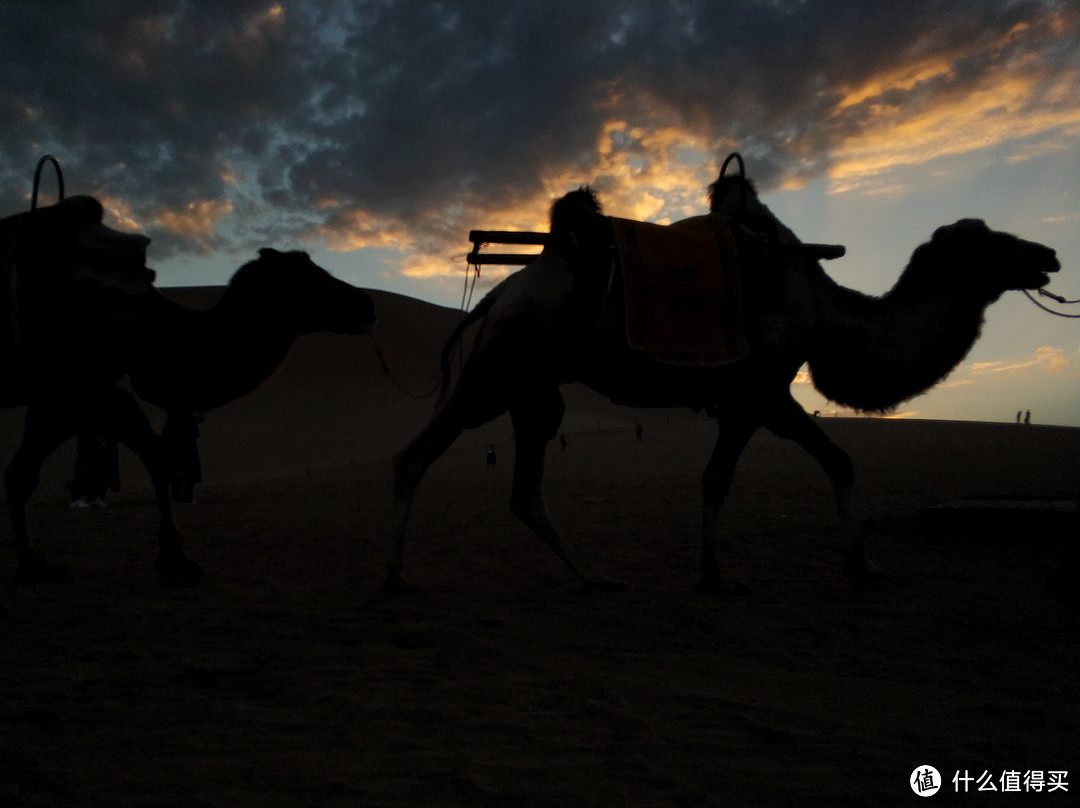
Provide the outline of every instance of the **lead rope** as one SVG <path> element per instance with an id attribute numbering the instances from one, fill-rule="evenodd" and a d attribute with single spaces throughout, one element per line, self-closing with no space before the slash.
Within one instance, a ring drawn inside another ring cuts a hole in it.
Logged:
<path id="1" fill-rule="evenodd" d="M 467 312 L 471 304 L 476 285 L 480 275 L 481 268 L 479 263 L 475 264 L 467 263 L 461 308 L 463 314 Z"/>
<path id="2" fill-rule="evenodd" d="M 385 358 L 385 354 L 375 337 L 373 330 L 369 326 L 364 332 L 369 339 L 385 376 L 401 392 L 414 400 L 422 400 L 430 397 L 441 387 L 441 380 L 435 383 L 429 391 L 422 393 L 417 393 L 408 389 L 395 377 Z"/>
<path id="3" fill-rule="evenodd" d="M 1070 314 L 1057 311 L 1048 307 L 1041 303 L 1027 290 L 1022 290 L 1029 300 L 1039 308 L 1049 313 L 1059 317 L 1074 319 L 1080 319 L 1080 314 Z M 1050 298 L 1063 305 L 1074 305 L 1080 303 L 1080 300 L 1068 300 L 1061 296 L 1051 293 L 1041 288 L 1037 290 L 1039 295 Z"/>

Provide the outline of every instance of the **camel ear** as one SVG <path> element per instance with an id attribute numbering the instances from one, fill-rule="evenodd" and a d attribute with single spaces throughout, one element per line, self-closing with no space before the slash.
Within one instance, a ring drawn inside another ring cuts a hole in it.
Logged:
<path id="1" fill-rule="evenodd" d="M 261 248 L 257 251 L 261 259 L 269 259 L 278 257 L 281 254 L 276 249 L 270 248 Z"/>

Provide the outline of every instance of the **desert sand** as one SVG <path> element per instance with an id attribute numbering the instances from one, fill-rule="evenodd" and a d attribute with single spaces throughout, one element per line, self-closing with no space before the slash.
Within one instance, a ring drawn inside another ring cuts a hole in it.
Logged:
<path id="1" fill-rule="evenodd" d="M 854 456 L 858 475 L 857 511 L 870 553 L 889 577 L 881 587 L 859 587 L 842 578 L 829 486 L 808 455 L 763 431 L 750 443 L 727 504 L 722 563 L 747 594 L 723 599 L 694 593 L 700 513 L 698 482 L 716 427 L 702 415 L 614 407 L 583 388 L 567 388 L 566 448 L 550 447 L 546 488 L 553 517 L 594 567 L 628 582 L 629 592 L 586 594 L 552 553 L 516 521 L 507 508 L 513 450 L 508 419 L 466 434 L 431 471 L 417 497 L 405 569 L 420 593 L 382 599 L 391 457 L 423 425 L 433 402 L 409 397 L 435 384 L 438 348 L 458 313 L 377 292 L 378 335 L 394 378 L 385 375 L 365 338 L 316 335 L 301 339 L 282 371 L 252 396 L 211 415 L 201 429 L 205 482 L 180 514 L 189 552 L 208 572 L 196 586 L 169 585 L 153 572 L 155 510 L 145 474 L 127 452 L 122 457 L 123 488 L 106 510 L 73 511 L 63 489 L 75 451 L 70 444 L 50 459 L 30 512 L 37 545 L 47 559 L 68 562 L 76 579 L 68 585 L 18 585 L 9 541 L 0 569 L 0 806 L 320 806 L 891 806 L 918 801 L 908 783 L 916 766 L 935 765 L 947 782 L 932 804 L 1068 806 L 1080 792 L 1080 611 L 1049 596 L 1044 582 L 1076 539 L 1075 524 L 1059 512 L 962 510 L 942 514 L 930 507 L 969 496 L 1075 499 L 1080 488 L 1080 430 L 1008 424 L 823 418 L 823 427 Z M 956 771 L 999 779 L 1008 771 L 1067 771 L 1068 791 L 951 794 Z M 0 450 L 6 464 L 17 440 L 21 411 L 0 413 Z M 207 305 L 218 289 L 170 290 L 188 304 Z M 499 463 L 489 472 L 483 455 L 495 445 Z M 645 424 L 644 441 L 634 441 L 634 419 Z"/>

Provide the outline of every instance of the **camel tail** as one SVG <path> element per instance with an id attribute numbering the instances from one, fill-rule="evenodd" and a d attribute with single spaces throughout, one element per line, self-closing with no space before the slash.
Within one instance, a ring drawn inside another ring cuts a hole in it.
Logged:
<path id="1" fill-rule="evenodd" d="M 444 344 L 440 360 L 441 382 L 438 404 L 444 400 L 449 390 L 451 379 L 453 358 L 460 346 L 463 335 L 468 328 L 475 323 L 485 318 L 498 297 L 494 290 L 488 294 L 469 312 L 462 318 L 452 331 Z"/>

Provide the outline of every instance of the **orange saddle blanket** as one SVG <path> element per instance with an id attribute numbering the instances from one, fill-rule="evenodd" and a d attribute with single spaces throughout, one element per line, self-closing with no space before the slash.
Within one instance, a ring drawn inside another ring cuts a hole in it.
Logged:
<path id="1" fill-rule="evenodd" d="M 674 364 L 714 366 L 733 362 L 749 354 L 743 321 L 742 298 L 735 246 L 730 229 L 720 217 L 700 216 L 665 226 L 616 218 L 612 219 L 625 280 L 627 336 L 631 347 L 643 350 L 656 360 Z"/>

